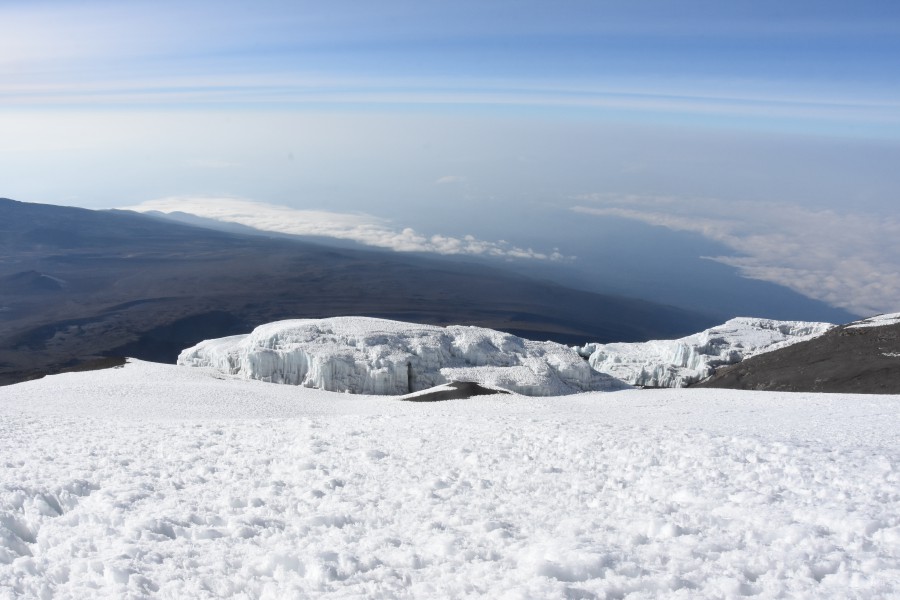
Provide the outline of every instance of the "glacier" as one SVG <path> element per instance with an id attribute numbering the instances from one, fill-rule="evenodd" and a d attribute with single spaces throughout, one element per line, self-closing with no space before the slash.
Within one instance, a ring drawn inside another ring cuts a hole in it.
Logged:
<path id="1" fill-rule="evenodd" d="M 720 325 L 686 337 L 674 340 L 657 340 L 639 343 L 588 344 L 576 350 L 586 359 L 594 370 L 607 374 L 635 386 L 650 387 L 685 387 L 711 376 L 718 367 L 737 363 L 751 356 L 774 350 L 821 335 L 836 326 L 829 323 L 794 321 L 784 321 L 756 318 L 738 317 Z"/>
<path id="2" fill-rule="evenodd" d="M 846 329 L 855 329 L 886 326 L 893 325 L 900 323 L 900 313 L 890 313 L 886 314 L 882 314 L 851 323 L 845 326 Z"/>
<path id="3" fill-rule="evenodd" d="M 629 387 L 614 377 L 597 371 L 572 348 L 553 342 L 536 342 L 490 329 L 467 326 L 440 327 L 365 317 L 335 317 L 335 318 L 285 320 L 262 325 L 249 334 L 204 341 L 183 351 L 178 358 L 178 365 L 214 368 L 221 372 L 243 378 L 357 394 L 404 395 L 455 381 L 476 383 L 486 387 L 509 391 L 528 396 L 555 396 L 590 391 L 610 391 Z"/>

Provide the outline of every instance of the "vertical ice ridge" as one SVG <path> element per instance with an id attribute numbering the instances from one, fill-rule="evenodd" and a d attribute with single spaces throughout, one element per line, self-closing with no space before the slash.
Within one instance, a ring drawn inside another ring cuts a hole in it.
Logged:
<path id="1" fill-rule="evenodd" d="M 721 325 L 677 340 L 657 340 L 640 343 L 589 344 L 578 350 L 595 370 L 611 375 L 632 385 L 655 387 L 683 387 L 707 378 L 719 367 L 737 363 L 748 357 L 777 349 L 818 336 L 835 327 L 828 323 L 774 320 L 743 317 L 732 319 Z"/>
<path id="2" fill-rule="evenodd" d="M 399 395 L 428 388 L 452 380 L 471 381 L 528 395 L 555 395 L 627 387 L 612 378 L 596 372 L 571 348 L 551 342 L 535 342 L 485 328 L 458 326 L 440 327 L 361 317 L 341 317 L 321 320 L 289 320 L 262 325 L 248 335 L 205 341 L 180 353 L 178 364 L 192 366 L 207 366 L 244 378 L 337 391 L 366 394 Z"/>

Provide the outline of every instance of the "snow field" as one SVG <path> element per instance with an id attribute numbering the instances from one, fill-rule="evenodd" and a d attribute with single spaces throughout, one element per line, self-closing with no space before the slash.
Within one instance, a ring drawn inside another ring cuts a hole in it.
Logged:
<path id="1" fill-rule="evenodd" d="M 900 323 L 900 313 L 891 313 L 879 315 L 862 320 L 846 326 L 847 329 L 862 328 L 879 327 L 893 325 Z"/>
<path id="2" fill-rule="evenodd" d="M 638 390 L 535 399 L 518 396 L 484 396 L 469 400 L 422 404 L 213 377 L 210 371 L 133 362 L 122 369 L 58 376 L 0 389 L 0 598 L 281 597 L 415 598 L 432 597 L 561 598 L 896 597 L 900 592 L 900 454 L 896 430 L 900 398 L 887 396 L 794 395 L 713 390 Z"/>

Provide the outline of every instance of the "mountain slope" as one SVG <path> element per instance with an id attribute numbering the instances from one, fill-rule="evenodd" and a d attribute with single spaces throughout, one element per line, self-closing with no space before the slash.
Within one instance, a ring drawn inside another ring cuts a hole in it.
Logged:
<path id="1" fill-rule="evenodd" d="M 715 321 L 705 315 L 645 301 L 578 291 L 471 262 L 377 251 L 332 248 L 290 239 L 279 239 L 208 230 L 123 211 L 95 211 L 0 199 L 0 384 L 57 371 L 102 356 L 126 356 L 172 363 L 180 350 L 202 340 L 245 332 L 260 324 L 288 318 L 316 318 L 347 315 L 371 316 L 437 325 L 466 324 L 501 330 L 528 338 L 574 344 L 676 337 L 713 325 Z"/>
<path id="2" fill-rule="evenodd" d="M 818 337 L 778 350 L 752 357 L 738 364 L 718 370 L 711 378 L 694 387 L 704 387 L 801 392 L 827 392 L 900 394 L 900 315 L 887 315 L 838 327 Z"/>

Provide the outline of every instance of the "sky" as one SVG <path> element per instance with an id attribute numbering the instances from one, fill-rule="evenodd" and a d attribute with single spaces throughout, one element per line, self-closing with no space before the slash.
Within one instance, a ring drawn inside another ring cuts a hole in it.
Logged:
<path id="1" fill-rule="evenodd" d="M 583 287 L 671 299 L 681 305 L 722 302 L 723 272 L 774 284 L 860 315 L 900 310 L 900 216 L 896 210 L 900 173 L 900 6 L 893 2 L 612 2 L 108 2 L 2 1 L 0 10 L 0 197 L 95 208 L 129 207 L 184 211 L 253 225 L 354 241 L 381 248 L 502 259 L 579 279 Z"/>

